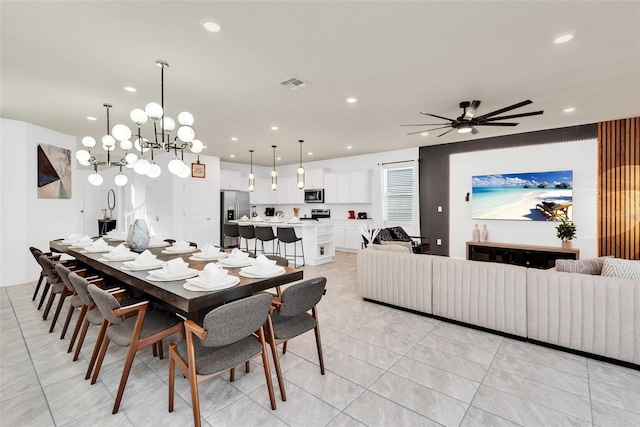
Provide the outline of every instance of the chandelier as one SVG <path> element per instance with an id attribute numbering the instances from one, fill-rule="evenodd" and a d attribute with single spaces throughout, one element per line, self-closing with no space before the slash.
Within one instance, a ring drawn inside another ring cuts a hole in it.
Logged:
<path id="1" fill-rule="evenodd" d="M 107 161 L 99 161 L 91 155 L 90 148 L 94 147 L 96 143 L 92 137 L 84 137 L 81 143 L 90 150 L 79 150 L 75 156 L 82 165 L 94 165 L 94 171 L 89 178 L 89 182 L 95 185 L 100 185 L 103 181 L 98 172 L 98 166 L 105 165 L 107 167 L 116 166 L 120 167 L 120 174 L 115 178 L 115 183 L 120 186 L 126 185 L 128 180 L 122 173 L 122 166 L 132 168 L 137 173 L 154 179 L 161 174 L 161 168 L 154 162 L 154 150 L 168 152 L 174 151 L 174 157 L 168 164 L 169 171 L 179 177 L 186 178 L 191 174 L 191 168 L 184 163 L 184 149 L 189 148 L 192 153 L 200 153 L 204 147 L 202 142 L 195 138 L 195 133 L 191 127 L 194 121 L 193 115 L 185 110 L 178 115 L 179 127 L 172 142 L 171 133 L 176 127 L 175 121 L 171 118 L 164 115 L 164 69 L 169 67 L 168 62 L 157 59 L 156 64 L 161 70 L 161 103 L 151 102 L 146 105 L 144 109 L 137 108 L 131 111 L 130 118 L 137 128 L 137 134 L 134 143 L 130 141 L 133 133 L 127 125 L 119 124 L 114 126 L 109 135 L 109 109 L 112 105 L 104 104 L 107 109 L 107 134 L 102 138 L 103 148 L 107 153 Z M 110 160 L 110 152 L 115 149 L 116 139 L 125 153 L 125 157 L 116 163 Z M 149 139 L 142 137 L 142 127 L 150 118 L 153 123 L 153 137 Z M 149 159 L 145 158 L 145 153 L 149 153 Z"/>

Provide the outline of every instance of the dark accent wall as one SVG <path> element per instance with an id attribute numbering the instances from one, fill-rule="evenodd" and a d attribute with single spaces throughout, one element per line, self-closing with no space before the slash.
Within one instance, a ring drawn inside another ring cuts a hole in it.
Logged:
<path id="1" fill-rule="evenodd" d="M 449 256 L 449 156 L 453 154 L 504 148 L 597 138 L 598 134 L 597 124 L 584 125 L 490 138 L 474 139 L 456 143 L 421 147 L 419 152 L 420 208 L 420 220 L 421 236 L 430 238 L 431 254 Z M 437 239 L 442 239 L 442 245 L 437 245 Z M 442 212 L 438 212 L 438 206 L 442 206 Z M 466 197 L 463 193 L 459 197 Z"/>

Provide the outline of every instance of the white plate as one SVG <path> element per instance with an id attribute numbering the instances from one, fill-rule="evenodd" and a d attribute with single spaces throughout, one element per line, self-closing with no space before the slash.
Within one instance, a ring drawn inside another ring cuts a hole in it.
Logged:
<path id="1" fill-rule="evenodd" d="M 240 276 L 248 278 L 267 278 L 276 277 L 284 274 L 285 273 L 285 269 L 281 269 L 283 270 L 274 270 L 274 273 L 255 275 L 244 271 L 240 271 L 239 274 Z"/>
<path id="2" fill-rule="evenodd" d="M 251 258 L 249 258 L 245 261 L 240 263 L 234 264 L 236 263 L 228 263 L 228 258 L 218 260 L 218 264 L 224 267 L 232 268 L 236 268 L 249 266 L 253 264 L 253 262 Z"/>
<path id="3" fill-rule="evenodd" d="M 192 283 L 190 283 L 198 280 L 197 278 L 191 279 L 187 279 L 187 282 L 182 286 L 188 290 L 198 292 L 207 292 L 216 291 L 229 288 L 235 286 L 240 282 L 239 278 L 234 276 L 230 276 L 230 277 L 221 281 L 215 285 L 216 286 L 209 289 L 203 288 Z"/>
<path id="4" fill-rule="evenodd" d="M 189 248 L 184 249 L 180 250 L 170 249 L 166 249 L 160 252 L 167 254 L 180 254 L 189 253 L 194 251 L 198 249 L 195 247 L 190 246 Z"/>
<path id="5" fill-rule="evenodd" d="M 187 268 L 188 271 L 184 274 L 180 276 L 169 278 L 162 278 L 154 276 L 153 273 L 147 276 L 145 280 L 154 281 L 162 281 L 160 282 L 169 281 L 175 281 L 182 280 L 193 277 L 197 276 L 199 273 L 199 271 L 191 268 Z"/>
<path id="6" fill-rule="evenodd" d="M 75 243 L 71 244 L 70 248 L 81 249 L 85 248 L 91 245 L 94 242 L 90 242 L 90 243 L 83 244 L 79 244 Z"/>
<path id="7" fill-rule="evenodd" d="M 92 248 L 86 247 L 80 252 L 87 253 L 101 253 L 108 252 L 113 249 L 113 247 L 107 245 L 106 247 Z"/>
<path id="8" fill-rule="evenodd" d="M 132 268 L 125 265 L 124 264 L 121 268 L 122 270 L 131 271 L 141 271 L 157 269 L 162 267 L 162 261 L 161 261 L 157 264 L 149 265 Z"/>
<path id="9" fill-rule="evenodd" d="M 189 260 L 196 261 L 210 261 L 224 258 L 228 254 L 224 253 L 220 253 L 220 254 L 210 257 L 205 258 L 196 256 L 197 254 L 189 257 Z"/>
<path id="10" fill-rule="evenodd" d="M 112 236 L 108 236 L 104 235 L 106 236 L 102 236 L 104 240 L 115 241 L 125 241 L 128 239 L 125 237 Z"/>
<path id="11" fill-rule="evenodd" d="M 135 257 L 132 253 L 132 255 L 127 255 L 123 257 L 117 258 L 108 258 L 104 256 L 103 256 L 97 260 L 99 261 L 104 262 L 109 262 L 126 261 L 135 259 Z"/>
<path id="12" fill-rule="evenodd" d="M 165 241 L 157 243 L 151 244 L 151 242 L 148 246 L 148 248 L 158 248 L 170 246 L 168 245 L 171 243 L 167 242 L 163 242 Z"/>

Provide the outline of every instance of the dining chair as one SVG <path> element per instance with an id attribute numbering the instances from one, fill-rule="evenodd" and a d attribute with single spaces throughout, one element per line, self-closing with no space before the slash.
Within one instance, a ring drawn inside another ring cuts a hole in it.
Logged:
<path id="1" fill-rule="evenodd" d="M 68 278 L 82 304 L 67 352 L 70 353 L 73 349 L 76 339 L 78 339 L 78 344 L 73 359 L 74 362 L 78 359 L 88 328 L 90 324 L 97 325 L 101 325 L 104 318 L 96 307 L 94 302 L 87 290 L 87 286 L 92 283 L 97 286 L 101 286 L 103 282 L 103 278 L 98 278 L 94 280 L 90 281 L 74 272 L 70 272 Z M 95 362 L 96 354 L 92 357 L 93 361 L 92 366 Z M 98 340 L 100 342 L 102 338 L 99 333 Z"/>
<path id="2" fill-rule="evenodd" d="M 50 258 L 45 255 L 41 255 L 38 259 L 47 277 L 47 284 L 50 289 L 49 297 L 43 313 L 43 320 L 47 320 L 50 311 L 56 296 L 63 293 L 65 289 L 65 286 L 55 267 L 54 263 Z M 50 331 L 51 333 L 56 322 L 53 322 Z M 46 288 L 44 292 L 48 292 Z"/>
<path id="3" fill-rule="evenodd" d="M 72 316 L 76 308 L 82 308 L 83 304 L 74 287 L 70 281 L 69 276 L 72 270 L 60 263 L 55 265 L 55 268 L 65 287 L 64 293 L 71 296 L 70 301 L 69 310 L 65 320 L 61 334 L 60 339 L 64 339 Z M 52 331 L 61 309 L 65 299 L 61 294 L 50 332 Z M 84 278 L 87 273 L 87 269 L 82 269 L 73 271 Z M 98 276 L 93 276 L 86 279 L 90 281 L 98 278 Z M 80 323 L 83 320 L 79 318 Z M 80 314 L 83 318 L 83 313 Z"/>
<path id="4" fill-rule="evenodd" d="M 145 301 L 126 306 L 122 306 L 112 294 L 89 283 L 87 290 L 104 318 L 103 323 L 106 327 L 92 379 L 91 384 L 96 383 L 108 346 L 111 341 L 122 347 L 129 347 L 112 413 L 117 414 L 122 399 L 134 358 L 137 352 L 156 343 L 162 349 L 162 340 L 176 333 L 184 337 L 184 330 L 181 322 L 174 316 L 158 310 L 150 310 L 150 301 Z M 129 314 L 133 316 L 125 317 Z M 162 354 L 160 349 L 160 359 Z"/>
<path id="5" fill-rule="evenodd" d="M 222 247 L 223 249 L 228 248 L 235 247 L 239 247 L 239 241 L 237 245 L 232 244 L 235 238 L 239 238 L 240 234 L 239 233 L 239 227 L 237 223 L 223 223 L 223 236 Z M 227 243 L 227 238 L 231 239 L 228 245 Z"/>
<path id="6" fill-rule="evenodd" d="M 268 337 L 271 347 L 277 372 L 279 372 L 279 359 L 277 355 L 277 345 L 283 342 L 283 353 L 286 353 L 287 342 L 291 339 L 313 329 L 315 334 L 321 374 L 325 374 L 317 307 L 318 303 L 326 292 L 326 278 L 318 277 L 293 284 L 282 291 L 280 299 L 274 299 L 272 303 L 274 308 L 269 318 L 270 327 L 268 329 Z M 307 313 L 311 309 L 311 314 Z"/>
<path id="7" fill-rule="evenodd" d="M 41 270 L 37 284 L 32 299 L 33 302 L 35 300 L 44 279 L 46 279 L 47 275 L 44 269 L 40 263 L 38 258 L 42 255 L 48 256 L 52 261 L 56 261 L 60 259 L 60 255 L 53 255 L 52 252 L 43 253 L 40 249 L 34 247 L 30 247 L 29 249 L 38 265 L 40 266 Z M 48 287 L 46 285 L 43 297 L 45 296 L 48 291 Z M 42 302 L 39 303 L 38 309 L 41 309 Z M 45 299 L 43 298 L 41 301 Z"/>
<path id="8" fill-rule="evenodd" d="M 270 370 L 264 331 L 263 326 L 268 320 L 272 298 L 269 294 L 261 293 L 234 301 L 213 309 L 204 317 L 202 326 L 191 320 L 184 321 L 186 340 L 170 344 L 169 357 L 169 413 L 174 411 L 175 376 L 175 365 L 186 376 L 190 384 L 194 422 L 195 427 L 201 427 L 200 416 L 198 384 L 226 371 L 231 371 L 232 382 L 236 366 L 261 355 L 272 410 L 276 410 L 276 404 Z M 282 382 L 280 390 L 284 390 Z"/>
<path id="9" fill-rule="evenodd" d="M 272 250 L 271 255 L 277 255 L 278 253 L 276 246 L 276 236 L 271 226 L 256 226 L 255 229 L 256 247 L 255 249 L 257 254 L 257 242 L 260 241 L 261 245 L 261 250 L 262 254 L 266 254 L 264 247 L 264 242 L 272 241 Z"/>
<path id="10" fill-rule="evenodd" d="M 257 244 L 255 232 L 255 226 L 251 224 L 247 225 L 238 226 L 240 239 L 239 246 L 241 250 L 242 238 L 245 242 L 245 248 L 246 252 L 250 252 L 249 245 L 249 241 L 252 240 L 254 241 L 254 246 L 253 253 L 256 254 L 256 248 Z"/>
<path id="11" fill-rule="evenodd" d="M 287 244 L 293 244 L 294 248 L 294 254 L 293 256 L 294 266 L 297 267 L 297 258 L 302 257 L 302 264 L 299 266 L 304 266 L 305 264 L 304 246 L 302 237 L 297 237 L 294 227 L 277 227 L 278 249 L 278 253 L 282 253 L 279 248 L 281 243 L 283 243 L 284 251 L 284 257 L 287 258 Z M 300 244 L 302 255 L 298 256 L 297 251 L 298 241 Z"/>

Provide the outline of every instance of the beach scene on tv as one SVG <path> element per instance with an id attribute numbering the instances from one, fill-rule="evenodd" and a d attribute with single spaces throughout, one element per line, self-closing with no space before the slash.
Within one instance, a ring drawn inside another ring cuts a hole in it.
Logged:
<path id="1" fill-rule="evenodd" d="M 523 220 L 534 221 L 554 221 L 571 220 L 573 200 L 572 191 L 572 170 L 566 171 L 556 171 L 472 176 L 472 218 L 479 219 Z"/>

